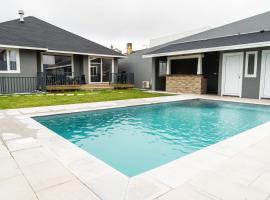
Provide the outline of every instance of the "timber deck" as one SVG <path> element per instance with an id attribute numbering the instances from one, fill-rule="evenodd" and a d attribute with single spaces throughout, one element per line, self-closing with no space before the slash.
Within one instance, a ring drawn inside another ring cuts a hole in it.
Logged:
<path id="1" fill-rule="evenodd" d="M 58 85 L 46 86 L 47 91 L 63 91 L 80 90 L 90 90 L 107 89 L 123 89 L 134 88 L 134 85 L 130 84 L 86 84 L 82 85 Z"/>

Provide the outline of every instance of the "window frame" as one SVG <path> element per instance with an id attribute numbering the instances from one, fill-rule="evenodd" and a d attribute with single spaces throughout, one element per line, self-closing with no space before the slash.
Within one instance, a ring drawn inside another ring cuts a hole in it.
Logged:
<path id="1" fill-rule="evenodd" d="M 159 62 L 159 67 L 158 76 L 161 77 L 165 77 L 167 74 L 167 61 L 161 60 Z M 165 71 L 164 75 L 163 72 L 161 75 L 160 71 L 161 72 L 160 68 L 160 64 L 163 63 L 165 66 Z"/>
<path id="2" fill-rule="evenodd" d="M 54 56 L 67 56 L 71 57 L 71 62 L 72 76 L 69 77 L 74 78 L 74 70 L 75 72 L 74 67 L 74 55 L 72 54 L 63 54 L 59 53 L 47 52 L 41 52 L 41 60 L 40 58 L 41 62 L 41 72 L 44 73 L 44 66 L 43 59 L 43 55 Z"/>
<path id="3" fill-rule="evenodd" d="M 257 76 L 258 59 L 258 51 L 248 51 L 247 53 L 246 51 L 245 66 L 245 78 L 256 78 Z M 254 73 L 252 74 L 248 74 L 249 59 L 249 55 L 254 55 Z"/>
<path id="4" fill-rule="evenodd" d="M 7 70 L 0 70 L 0 73 L 5 74 L 10 74 L 21 73 L 20 68 L 20 54 L 19 49 L 9 48 L 2 48 L 0 47 L 1 49 L 5 49 L 7 53 Z M 15 51 L 16 53 L 16 70 L 11 70 L 10 67 L 10 51 Z"/>

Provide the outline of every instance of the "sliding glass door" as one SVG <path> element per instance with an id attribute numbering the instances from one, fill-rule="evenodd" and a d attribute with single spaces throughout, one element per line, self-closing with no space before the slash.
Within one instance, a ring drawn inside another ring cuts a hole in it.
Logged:
<path id="1" fill-rule="evenodd" d="M 112 62 L 113 62 L 111 58 L 90 58 L 90 68 L 90 82 L 92 83 L 109 82 L 110 71 L 111 73 L 112 71 Z"/>
<path id="2" fill-rule="evenodd" d="M 103 58 L 103 62 L 101 63 L 103 63 L 102 68 L 103 66 L 103 70 L 102 77 L 103 75 L 102 79 L 103 77 L 103 82 L 109 82 L 110 71 L 111 73 L 112 71 L 112 59 Z"/>
<path id="3" fill-rule="evenodd" d="M 93 58 L 95 59 L 90 59 L 90 81 L 93 82 L 101 82 L 101 73 L 102 59 L 100 58 Z"/>

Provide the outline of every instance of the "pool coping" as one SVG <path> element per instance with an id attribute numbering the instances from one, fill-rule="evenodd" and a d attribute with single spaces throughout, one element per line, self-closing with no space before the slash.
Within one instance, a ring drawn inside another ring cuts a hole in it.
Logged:
<path id="1" fill-rule="evenodd" d="M 154 199 L 175 189 L 179 186 L 186 183 L 192 178 L 216 167 L 245 149 L 270 136 L 265 130 L 270 130 L 270 121 L 261 125 L 243 132 L 224 140 L 165 164 L 133 177 L 128 177 L 82 149 L 73 144 L 36 121 L 32 117 L 88 111 L 101 110 L 115 108 L 171 102 L 186 100 L 199 99 L 214 100 L 265 105 L 270 105 L 270 102 L 257 101 L 244 99 L 226 98 L 213 96 L 191 95 L 178 95 L 176 96 L 160 97 L 103 102 L 44 107 L 6 110 L 0 110 L 3 115 L 12 116 L 14 120 L 23 125 L 26 129 L 30 129 L 35 133 L 33 139 L 41 145 L 52 152 L 54 157 L 84 185 L 92 191 L 98 198 L 105 199 Z M 11 152 L 14 145 L 14 141 L 16 146 L 21 139 L 15 138 L 12 143 L 9 139 L 3 142 Z"/>

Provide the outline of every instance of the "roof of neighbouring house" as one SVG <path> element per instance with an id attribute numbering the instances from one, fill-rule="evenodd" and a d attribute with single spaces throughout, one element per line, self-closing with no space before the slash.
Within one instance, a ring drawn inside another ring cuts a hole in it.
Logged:
<path id="1" fill-rule="evenodd" d="M 164 44 L 174 41 L 184 38 L 189 37 L 187 36 L 195 35 L 195 34 L 203 32 L 207 30 L 209 30 L 213 27 L 211 27 L 207 26 L 209 27 L 204 27 L 188 30 L 184 30 L 180 32 L 175 34 L 167 35 L 160 37 L 150 39 L 149 43 L 149 47 L 155 47 Z"/>
<path id="2" fill-rule="evenodd" d="M 0 23 L 0 45 L 16 46 L 28 48 L 45 49 L 50 51 L 73 52 L 76 54 L 104 55 L 115 57 L 124 57 L 124 55 L 84 38 L 65 30 L 39 19 L 35 17 L 30 16 L 24 18 L 24 22 L 22 22 L 18 19 L 10 21 Z"/>
<path id="3" fill-rule="evenodd" d="M 178 52 L 190 50 L 201 49 L 224 46 L 237 45 L 251 43 L 261 42 L 265 42 L 270 41 L 268 32 L 270 29 L 270 11 L 264 13 L 241 20 L 215 28 L 196 34 L 183 38 L 174 41 L 166 44 L 154 49 L 150 49 L 144 54 L 149 56 L 155 54 L 160 54 L 168 52 Z M 262 29 L 266 32 L 261 33 Z"/>
<path id="4" fill-rule="evenodd" d="M 234 46 L 242 45 L 242 47 L 247 48 L 255 47 L 253 46 L 249 46 L 249 44 L 257 44 L 257 46 L 255 45 L 257 47 L 261 47 L 262 42 L 268 42 L 266 46 L 270 46 L 270 31 L 264 31 L 260 32 L 246 34 L 243 34 L 231 36 L 202 40 L 190 42 L 181 43 L 173 44 L 167 46 L 151 52 L 145 55 L 153 55 L 158 54 L 156 55 L 162 56 L 162 54 L 170 55 L 174 55 L 174 53 L 179 54 L 199 53 L 212 51 L 227 50 L 234 49 Z"/>

